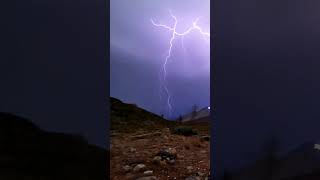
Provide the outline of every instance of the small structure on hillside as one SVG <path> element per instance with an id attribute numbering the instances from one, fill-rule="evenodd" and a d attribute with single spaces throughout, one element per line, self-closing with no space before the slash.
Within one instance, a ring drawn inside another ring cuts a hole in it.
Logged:
<path id="1" fill-rule="evenodd" d="M 193 110 L 191 113 L 187 114 L 186 115 L 182 117 L 182 122 L 186 122 L 196 120 L 198 120 L 210 117 L 210 107 L 205 107 L 199 110 L 196 110 L 194 107 Z"/>

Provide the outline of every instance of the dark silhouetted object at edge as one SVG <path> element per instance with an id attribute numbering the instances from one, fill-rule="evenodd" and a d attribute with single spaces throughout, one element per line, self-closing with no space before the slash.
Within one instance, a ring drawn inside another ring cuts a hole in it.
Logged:
<path id="1" fill-rule="evenodd" d="M 28 120 L 8 113 L 0 113 L 0 180 L 26 179 L 57 180 L 67 179 L 82 180 L 101 180 L 106 178 L 106 170 L 107 152 L 106 150 L 96 146 L 88 144 L 86 140 L 83 137 L 59 133 L 55 133 L 43 131 Z"/>

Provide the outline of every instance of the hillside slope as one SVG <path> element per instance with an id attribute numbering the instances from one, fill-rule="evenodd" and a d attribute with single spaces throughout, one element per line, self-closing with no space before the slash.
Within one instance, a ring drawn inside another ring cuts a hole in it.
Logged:
<path id="1" fill-rule="evenodd" d="M 209 127 L 207 122 L 206 125 L 180 123 L 166 120 L 152 113 L 142 109 L 132 104 L 127 104 L 111 97 L 111 138 L 110 161 L 111 165 L 110 178 L 113 180 L 150 180 L 154 179 L 158 180 L 191 179 L 196 179 L 203 180 L 208 179 L 210 167 L 210 146 Z M 191 129 L 196 131 L 198 134 L 184 135 L 177 133 L 177 128 L 183 132 Z"/>
<path id="2" fill-rule="evenodd" d="M 29 179 L 36 180 L 56 180 L 67 179 L 86 180 L 93 179 L 97 180 L 106 178 L 107 170 L 106 172 L 107 151 L 101 148 L 88 144 L 84 138 L 77 136 L 67 134 L 47 132 L 42 130 L 26 119 L 7 113 L 0 113 L 0 179 L 3 180 Z"/>
<path id="3" fill-rule="evenodd" d="M 153 131 L 165 128 L 166 127 L 173 127 L 178 124 L 175 122 L 166 120 L 161 117 L 157 115 L 147 111 L 132 104 L 127 104 L 115 98 L 110 97 L 111 105 L 111 112 L 110 116 L 111 124 L 111 131 L 114 132 L 134 132 L 138 130 L 149 130 Z"/>

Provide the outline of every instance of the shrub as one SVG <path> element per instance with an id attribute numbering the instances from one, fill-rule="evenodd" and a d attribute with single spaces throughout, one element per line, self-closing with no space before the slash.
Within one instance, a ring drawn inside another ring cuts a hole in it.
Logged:
<path id="1" fill-rule="evenodd" d="M 197 131 L 194 130 L 190 127 L 176 127 L 173 132 L 175 134 L 187 136 L 197 135 L 198 134 Z"/>

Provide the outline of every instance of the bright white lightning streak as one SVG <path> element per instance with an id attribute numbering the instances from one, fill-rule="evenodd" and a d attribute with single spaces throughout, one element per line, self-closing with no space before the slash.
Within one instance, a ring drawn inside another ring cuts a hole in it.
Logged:
<path id="1" fill-rule="evenodd" d="M 197 24 L 200 18 L 198 18 L 194 21 L 192 22 L 192 26 L 190 27 L 185 31 L 181 33 L 177 32 L 176 29 L 178 22 L 178 21 L 177 17 L 173 15 L 173 14 L 170 9 L 169 12 L 171 16 L 174 20 L 175 21 L 173 27 L 168 26 L 163 24 L 159 24 L 154 22 L 152 18 L 151 21 L 151 23 L 155 26 L 164 28 L 172 32 L 171 39 L 170 37 L 168 52 L 163 65 L 163 69 L 164 89 L 167 95 L 167 103 L 169 110 L 169 118 L 171 115 L 172 109 L 171 100 L 171 96 L 168 87 L 166 83 L 167 72 L 166 67 L 169 59 L 170 59 L 172 51 L 173 43 L 174 39 L 175 41 L 176 36 L 181 36 L 182 38 L 193 31 L 196 30 L 205 37 L 209 37 L 210 39 L 210 33 L 206 32 L 203 31 L 201 27 Z M 183 45 L 183 40 L 182 43 Z"/>

